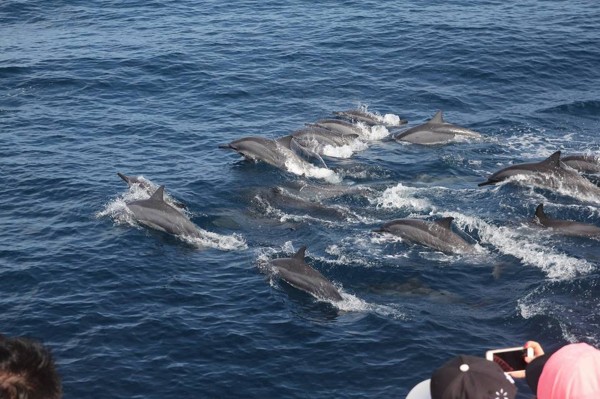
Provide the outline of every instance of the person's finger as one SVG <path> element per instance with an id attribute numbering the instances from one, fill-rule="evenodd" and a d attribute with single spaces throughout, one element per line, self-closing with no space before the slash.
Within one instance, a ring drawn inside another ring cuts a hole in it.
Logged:
<path id="1" fill-rule="evenodd" d="M 532 348 L 533 352 L 533 356 L 530 357 L 528 356 L 525 357 L 525 362 L 529 363 L 538 357 L 544 355 L 544 351 L 542 347 L 538 342 L 534 341 L 527 341 L 524 346 L 524 348 Z"/>
<path id="2" fill-rule="evenodd" d="M 517 371 L 507 372 L 511 377 L 516 378 L 525 378 L 526 374 L 525 375 L 525 370 L 519 370 Z"/>

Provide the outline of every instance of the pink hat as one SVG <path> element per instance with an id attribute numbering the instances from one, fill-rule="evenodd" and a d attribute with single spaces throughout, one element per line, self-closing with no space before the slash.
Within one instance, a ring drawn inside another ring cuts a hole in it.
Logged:
<path id="1" fill-rule="evenodd" d="M 584 343 L 566 345 L 551 355 L 543 366 L 537 386 L 537 399 L 600 399 L 600 350 Z"/>

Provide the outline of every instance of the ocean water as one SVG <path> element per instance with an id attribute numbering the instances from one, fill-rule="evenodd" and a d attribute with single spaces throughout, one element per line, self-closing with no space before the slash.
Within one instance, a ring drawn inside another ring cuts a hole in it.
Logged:
<path id="1" fill-rule="evenodd" d="M 536 205 L 543 202 L 549 215 L 600 225 L 600 198 L 594 194 L 534 187 L 526 181 L 478 188 L 492 172 L 512 164 L 540 161 L 554 152 L 600 154 L 600 10 L 594 2 L 528 1 L 393 1 L 290 2 L 217 1 L 48 2 L 6 0 L 0 3 L 0 206 L 0 334 L 38 338 L 53 350 L 68 398 L 400 398 L 437 367 L 457 354 L 483 355 L 487 349 L 519 345 L 532 338 L 549 348 L 578 340 L 600 346 L 600 240 L 552 235 L 530 224 Z M 327 150 L 323 165 L 290 164 L 283 170 L 247 160 L 217 146 L 245 136 L 280 137 L 337 111 L 358 108 L 417 126 L 442 109 L 447 121 L 481 132 L 483 138 L 436 146 L 401 144 L 389 139 L 403 127 L 364 128 L 364 137 L 351 146 Z M 187 240 L 139 227 L 124 204 L 149 195 L 138 187 L 128 188 L 116 172 L 142 177 L 154 187 L 165 185 L 171 199 L 186 204 L 184 211 L 203 231 L 201 239 Z M 478 246 L 475 255 L 449 255 L 371 232 L 385 222 L 402 217 L 435 218 L 454 216 L 454 230 Z M 307 262 L 334 282 L 345 298 L 340 304 L 319 300 L 270 277 L 264 267 L 270 258 L 288 256 L 306 244 Z M 519 381 L 519 398 L 531 397 L 528 388 Z"/>

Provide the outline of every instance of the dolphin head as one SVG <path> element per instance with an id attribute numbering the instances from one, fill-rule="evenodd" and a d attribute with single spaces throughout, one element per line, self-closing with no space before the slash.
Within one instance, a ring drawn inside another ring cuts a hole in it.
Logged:
<path id="1" fill-rule="evenodd" d="M 130 187 L 135 184 L 139 185 L 142 188 L 147 190 L 151 189 L 151 186 L 145 181 L 144 180 L 134 176 L 128 176 L 124 174 L 117 172 L 117 174 L 121 179 L 127 183 L 129 187 Z"/>
<path id="2" fill-rule="evenodd" d="M 255 161 L 263 161 L 277 167 L 281 167 L 283 165 L 281 147 L 276 141 L 260 137 L 246 137 L 231 142 L 231 143 L 219 146 L 221 148 L 232 149 L 242 155 L 246 158 Z"/>

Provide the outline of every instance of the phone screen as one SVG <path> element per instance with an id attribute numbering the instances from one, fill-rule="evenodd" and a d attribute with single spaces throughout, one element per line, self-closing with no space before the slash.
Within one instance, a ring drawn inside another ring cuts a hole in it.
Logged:
<path id="1" fill-rule="evenodd" d="M 503 352 L 495 352 L 493 355 L 493 361 L 500 365 L 502 369 L 506 372 L 522 370 L 526 368 L 527 364 L 524 359 L 526 355 L 526 349 L 519 349 L 519 350 Z"/>

